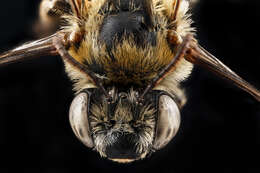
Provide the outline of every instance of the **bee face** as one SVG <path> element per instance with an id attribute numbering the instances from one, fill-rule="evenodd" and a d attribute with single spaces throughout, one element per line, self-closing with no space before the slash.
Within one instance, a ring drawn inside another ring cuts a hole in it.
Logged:
<path id="1" fill-rule="evenodd" d="M 180 124 L 180 112 L 174 100 L 168 95 L 159 91 L 154 91 L 146 95 L 144 104 L 139 104 L 137 100 L 138 96 L 138 93 L 132 89 L 127 92 L 119 92 L 114 88 L 109 91 L 113 99 L 109 103 L 98 89 L 85 90 L 85 91 L 76 96 L 71 106 L 70 117 L 70 123 L 77 137 L 87 146 L 96 150 L 102 156 L 118 162 L 130 162 L 136 160 L 145 158 L 146 155 L 165 146 L 176 134 Z"/>

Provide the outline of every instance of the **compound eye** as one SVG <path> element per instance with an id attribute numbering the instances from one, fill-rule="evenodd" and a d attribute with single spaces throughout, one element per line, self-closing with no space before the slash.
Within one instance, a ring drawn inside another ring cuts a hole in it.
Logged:
<path id="1" fill-rule="evenodd" d="M 74 99 L 70 107 L 69 117 L 70 123 L 74 133 L 83 144 L 90 148 L 93 148 L 94 146 L 93 140 L 91 134 L 88 117 L 88 106 L 89 98 L 87 93 L 79 93 Z"/>
<path id="2" fill-rule="evenodd" d="M 179 128 L 180 124 L 180 112 L 178 107 L 174 100 L 170 97 L 166 95 L 162 95 L 161 97 L 160 95 L 159 103 L 158 108 L 159 106 L 158 121 L 157 119 L 155 138 L 153 145 L 154 149 L 158 150 L 166 146 L 176 134 Z"/>

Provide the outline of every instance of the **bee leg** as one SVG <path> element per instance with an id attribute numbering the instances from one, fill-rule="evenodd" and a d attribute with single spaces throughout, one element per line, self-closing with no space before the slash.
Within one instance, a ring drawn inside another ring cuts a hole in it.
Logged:
<path id="1" fill-rule="evenodd" d="M 188 61 L 192 63 L 200 66 L 203 67 L 219 76 L 229 81 L 241 89 L 245 91 L 251 95 L 257 100 L 260 102 L 260 91 L 243 79 L 234 72 L 228 67 L 202 47 L 199 45 L 191 34 L 188 34 L 183 40 L 178 50 L 177 51 L 176 55 L 166 67 L 162 70 L 156 78 L 155 77 L 149 86 L 147 87 L 141 97 L 141 99 L 143 99 L 145 94 L 149 92 L 151 90 L 166 77 L 169 72 L 171 72 L 175 70 L 179 61 L 184 58 Z"/>
<path id="2" fill-rule="evenodd" d="M 200 66 L 203 67 L 208 70 L 225 79 L 233 84 L 239 88 L 245 91 L 254 97 L 256 100 L 260 102 L 260 91 L 252 85 L 246 81 L 234 72 L 213 55 L 211 54 L 201 46 L 197 43 L 191 35 L 187 35 L 184 42 L 188 43 L 187 44 L 187 48 L 185 50 L 186 54 L 184 58 L 188 61 L 192 63 Z"/>
<path id="3" fill-rule="evenodd" d="M 58 29 L 61 22 L 61 16 L 64 14 L 70 13 L 71 9 L 71 8 L 67 0 L 42 0 L 39 9 L 39 15 L 38 20 L 34 25 L 33 31 L 37 36 L 42 37 L 49 35 L 53 33 Z"/>

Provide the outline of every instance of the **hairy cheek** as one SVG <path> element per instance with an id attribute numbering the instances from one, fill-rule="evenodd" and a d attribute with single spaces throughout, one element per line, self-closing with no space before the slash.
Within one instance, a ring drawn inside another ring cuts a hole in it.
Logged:
<path id="1" fill-rule="evenodd" d="M 95 145 L 95 149 L 102 157 L 106 157 L 105 150 L 106 147 L 105 142 L 105 137 L 104 135 L 100 135 L 98 136 L 93 136 Z"/>

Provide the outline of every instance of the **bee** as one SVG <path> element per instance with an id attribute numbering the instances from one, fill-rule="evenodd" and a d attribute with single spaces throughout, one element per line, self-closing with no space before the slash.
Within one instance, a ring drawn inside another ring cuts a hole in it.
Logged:
<path id="1" fill-rule="evenodd" d="M 255 88 L 236 74 L 201 46 L 195 38 L 195 28 L 191 27 L 192 22 L 189 12 L 190 1 L 186 0 L 50 0 L 43 0 L 41 4 L 41 16 L 40 25 L 63 23 L 60 29 L 53 34 L 32 42 L 26 43 L 14 49 L 0 55 L 0 66 L 42 55 L 60 55 L 64 62 L 67 74 L 74 83 L 74 88 L 76 95 L 71 104 L 69 114 L 70 123 L 74 133 L 84 145 L 97 151 L 101 156 L 120 163 L 126 163 L 145 158 L 152 153 L 165 147 L 174 137 L 178 131 L 181 119 L 180 111 L 187 101 L 185 92 L 180 83 L 189 77 L 194 65 L 201 66 L 230 81 L 235 85 L 252 95 L 256 100 L 260 101 L 260 92 Z"/>

